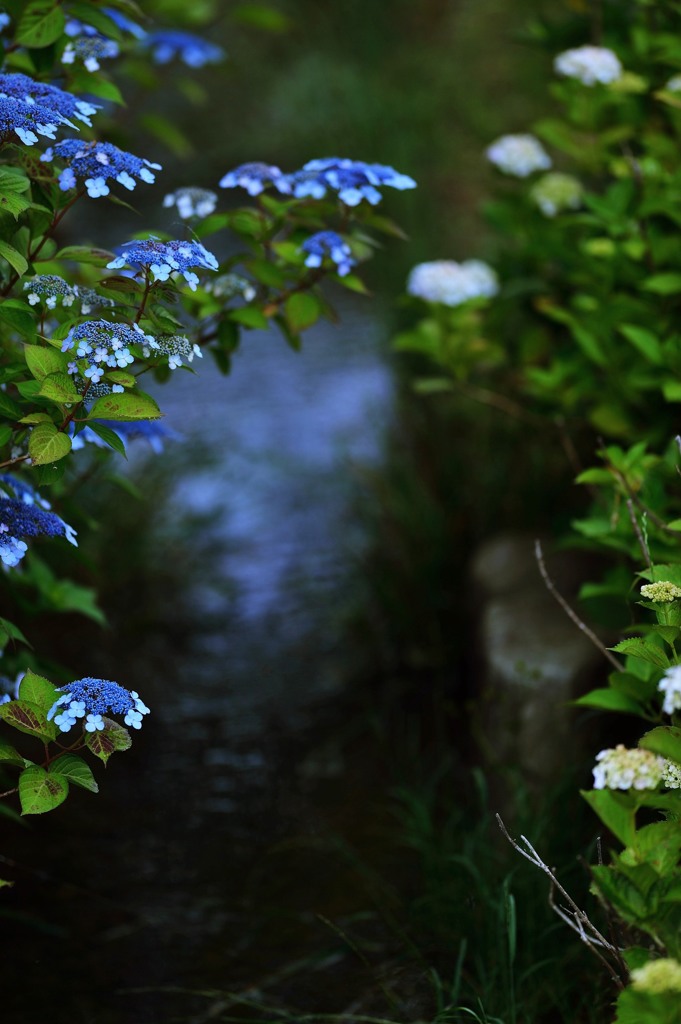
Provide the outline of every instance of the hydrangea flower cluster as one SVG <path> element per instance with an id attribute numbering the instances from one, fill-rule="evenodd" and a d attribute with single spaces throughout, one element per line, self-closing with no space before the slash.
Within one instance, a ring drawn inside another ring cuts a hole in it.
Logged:
<path id="1" fill-rule="evenodd" d="M 659 603 L 669 603 L 681 598 L 681 588 L 669 581 L 660 581 L 641 586 L 640 592 L 643 597 L 651 601 Z"/>
<path id="2" fill-rule="evenodd" d="M 430 302 L 435 302 L 454 307 L 472 299 L 494 297 L 498 292 L 498 280 L 495 271 L 482 261 L 473 259 L 459 263 L 448 260 L 432 261 L 416 265 L 411 271 L 407 283 L 407 293 Z"/>
<path id="3" fill-rule="evenodd" d="M 667 82 L 664 87 L 667 91 L 675 93 L 676 92 L 681 92 L 681 74 L 676 74 L 670 78 Z"/>
<path id="4" fill-rule="evenodd" d="M 553 217 L 562 211 L 578 209 L 581 204 L 582 196 L 582 186 L 578 179 L 570 175 L 555 172 L 543 176 L 535 183 L 530 192 L 530 197 L 546 217 Z"/>
<path id="5" fill-rule="evenodd" d="M 163 204 L 164 208 L 176 207 L 178 214 L 184 221 L 197 217 L 201 218 L 206 217 L 213 213 L 217 204 L 217 194 L 211 190 L 193 187 L 182 187 L 164 197 Z"/>
<path id="6" fill-rule="evenodd" d="M 28 292 L 27 299 L 30 305 L 35 305 L 43 301 L 48 309 L 55 309 L 59 300 L 63 306 L 68 307 L 72 305 L 76 299 L 78 293 L 77 286 L 73 286 L 58 275 L 48 274 L 44 275 L 37 275 L 24 283 L 24 291 Z"/>
<path id="7" fill-rule="evenodd" d="M 47 713 L 47 720 L 54 720 L 61 732 L 69 732 L 79 719 L 85 718 L 84 729 L 89 732 L 101 731 L 107 727 L 103 716 L 107 714 L 124 714 L 124 724 L 136 729 L 141 729 L 143 715 L 150 712 L 136 691 L 129 691 L 115 682 L 89 677 L 85 677 L 58 688 L 62 693 Z M 59 714 L 55 714 L 59 708 L 63 708 Z"/>
<path id="8" fill-rule="evenodd" d="M 539 140 L 530 134 L 510 134 L 502 136 L 493 142 L 486 150 L 486 156 L 491 163 L 504 173 L 521 178 L 526 177 L 536 171 L 549 169 L 552 165 L 551 159 L 544 149 Z"/>
<path id="9" fill-rule="evenodd" d="M 0 73 L 0 99 L 15 100 L 20 106 L 11 109 L 20 110 L 22 104 L 28 116 L 33 113 L 32 121 L 44 121 L 55 125 L 66 124 L 72 127 L 72 117 L 91 127 L 91 116 L 95 114 L 100 107 L 89 102 L 79 99 L 55 86 L 35 81 L 28 76 L 21 73 Z M 28 145 L 32 145 L 38 138 L 34 138 Z"/>
<path id="10" fill-rule="evenodd" d="M 231 273 L 218 276 L 208 281 L 205 286 L 205 291 L 219 299 L 227 301 L 238 296 L 249 302 L 256 296 L 256 290 L 251 281 L 241 275 Z"/>
<path id="11" fill-rule="evenodd" d="M 226 174 L 220 179 L 219 184 L 221 188 L 232 188 L 239 187 L 245 189 L 250 196 L 256 196 L 263 192 L 268 186 L 273 185 L 280 193 L 290 195 L 292 190 L 288 177 L 276 166 L 260 162 L 249 162 L 239 166 Z"/>
<path id="12" fill-rule="evenodd" d="M 67 139 L 49 148 L 40 156 L 42 161 L 52 161 L 55 157 L 68 164 L 59 175 L 59 186 L 64 191 L 76 187 L 78 178 L 83 179 L 89 196 L 95 198 L 109 194 L 110 190 L 107 181 L 114 180 L 129 190 L 133 190 L 137 183 L 136 178 L 151 184 L 155 181 L 154 170 L 162 169 L 160 165 L 135 156 L 107 142 L 84 142 L 74 139 Z"/>
<path id="13" fill-rule="evenodd" d="M 170 336 L 160 336 L 156 339 L 147 336 L 143 345 L 143 354 L 147 358 L 157 353 L 167 355 L 169 369 L 174 370 L 183 365 L 183 358 L 191 363 L 196 355 L 202 359 L 202 352 L 198 344 L 193 344 L 186 336 Z"/>
<path id="14" fill-rule="evenodd" d="M 357 262 L 352 257 L 351 248 L 338 233 L 330 230 L 316 232 L 302 243 L 301 248 L 306 254 L 305 265 L 311 268 L 320 268 L 325 258 L 329 259 L 336 265 L 339 276 L 346 276 Z"/>
<path id="15" fill-rule="evenodd" d="M 631 983 L 633 989 L 654 994 L 659 994 L 667 992 L 676 992 L 681 993 L 681 963 L 675 959 L 664 957 L 650 960 L 641 967 L 633 969 L 631 973 Z"/>
<path id="16" fill-rule="evenodd" d="M 78 36 L 67 44 L 62 54 L 61 61 L 65 64 L 72 64 L 79 60 L 89 72 L 94 72 L 100 69 L 100 60 L 114 58 L 119 56 L 119 48 L 116 42 L 96 33 L 86 33 Z"/>
<path id="17" fill-rule="evenodd" d="M 593 770 L 594 789 L 617 789 L 626 790 L 632 788 L 638 790 L 655 789 L 662 779 L 662 774 L 665 764 L 665 760 L 649 751 L 638 748 L 628 749 L 621 744 L 613 749 L 606 749 L 599 752 L 596 758 L 597 763 Z"/>
<path id="18" fill-rule="evenodd" d="M 0 675 L 0 705 L 15 700 L 19 699 L 19 686 L 24 676 L 24 672 L 20 671 L 14 680 L 4 675 Z"/>
<path id="19" fill-rule="evenodd" d="M 114 431 L 126 445 L 131 441 L 139 439 L 146 441 L 155 454 L 161 454 L 164 449 L 164 441 L 178 441 L 182 439 L 179 433 L 157 421 L 142 421 L 128 422 L 100 420 L 98 422 Z M 72 441 L 72 451 L 84 450 L 88 444 L 106 449 L 110 448 L 108 444 L 88 426 L 83 427 L 76 435 L 75 425 L 71 424 L 69 431 Z"/>
<path id="20" fill-rule="evenodd" d="M 129 326 L 100 319 L 81 323 L 72 328 L 62 343 L 61 352 L 67 352 L 75 348 L 75 354 L 78 359 L 86 361 L 86 368 L 82 372 L 82 365 L 72 360 L 68 365 L 68 373 L 75 376 L 82 375 L 92 384 L 98 385 L 108 368 L 124 368 L 134 362 L 134 357 L 130 350 L 131 345 L 147 343 L 153 340 L 150 335 L 145 335 L 138 325 Z M 114 384 L 112 391 L 122 392 L 124 387 Z"/>
<path id="21" fill-rule="evenodd" d="M 662 710 L 665 714 L 672 715 L 676 711 L 681 710 L 681 665 L 675 665 L 668 669 L 658 684 L 658 690 L 665 694 Z"/>
<path id="22" fill-rule="evenodd" d="M 663 785 L 670 789 L 681 789 L 681 765 L 675 762 L 666 759 L 662 772 L 662 781 Z"/>
<path id="23" fill-rule="evenodd" d="M 182 31 L 172 30 L 159 30 L 145 34 L 142 38 L 143 46 L 151 52 L 152 59 L 159 65 L 164 65 L 176 58 L 189 67 L 197 69 L 211 63 L 218 63 L 224 59 L 225 55 L 223 48 L 194 34 Z"/>
<path id="24" fill-rule="evenodd" d="M 7 567 L 15 567 L 27 552 L 27 545 L 22 538 L 39 536 L 64 537 L 73 544 L 77 545 L 75 531 L 57 515 L 40 507 L 37 503 L 30 503 L 19 498 L 1 497 L 0 502 L 0 559 Z"/>
<path id="25" fill-rule="evenodd" d="M 349 206 L 357 206 L 364 200 L 375 206 L 383 199 L 377 187 L 386 186 L 401 190 L 416 188 L 416 182 L 410 177 L 397 171 L 389 166 L 333 157 L 329 158 L 311 160 L 303 166 L 302 171 L 296 172 L 289 176 L 291 191 L 296 198 L 323 198 L 329 190 L 337 193 L 340 200 Z"/>
<path id="26" fill-rule="evenodd" d="M 596 46 L 587 45 L 565 51 L 555 57 L 554 68 L 557 73 L 565 77 L 576 79 L 584 85 L 591 87 L 597 84 L 609 84 L 619 79 L 622 75 L 623 70 L 620 60 L 612 50 Z"/>
<path id="27" fill-rule="evenodd" d="M 154 281 L 168 281 L 172 273 L 177 272 L 183 275 L 191 290 L 196 290 L 200 278 L 190 268 L 197 267 L 213 270 L 218 268 L 217 259 L 201 243 L 177 240 L 164 242 L 155 239 L 129 242 L 124 244 L 125 255 L 119 256 L 107 265 L 107 269 L 116 269 L 126 266 L 146 268 L 150 272 Z"/>

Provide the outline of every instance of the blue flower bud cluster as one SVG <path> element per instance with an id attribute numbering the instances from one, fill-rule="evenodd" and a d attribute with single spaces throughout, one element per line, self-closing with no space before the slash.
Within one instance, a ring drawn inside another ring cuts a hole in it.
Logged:
<path id="1" fill-rule="evenodd" d="M 132 728 L 141 729 L 143 715 L 150 713 L 150 709 L 143 702 L 136 691 L 129 691 L 115 682 L 89 677 L 85 677 L 58 688 L 62 695 L 53 705 L 47 713 L 47 720 L 54 720 L 61 732 L 68 732 L 76 724 L 77 720 L 85 718 L 84 727 L 89 733 L 106 729 L 105 714 L 124 714 L 124 723 Z M 63 708 L 59 714 L 55 714 L 59 708 Z"/>
<path id="2" fill-rule="evenodd" d="M 219 265 L 215 256 L 197 242 L 175 240 L 166 242 L 155 239 L 125 243 L 122 247 L 125 253 L 106 265 L 108 269 L 118 269 L 126 265 L 137 268 L 148 268 L 154 281 L 168 281 L 172 272 L 178 272 L 183 275 L 191 290 L 196 290 L 200 278 L 190 269 L 194 267 L 216 270 Z"/>
<path id="3" fill-rule="evenodd" d="M 153 338 L 148 337 L 143 347 L 143 355 L 148 358 L 155 353 L 167 355 L 169 369 L 174 370 L 183 365 L 183 358 L 191 363 L 196 355 L 202 359 L 202 352 L 198 344 L 192 343 L 186 336 L 174 336 L 170 335 Z"/>
<path id="4" fill-rule="evenodd" d="M 92 31 L 77 36 L 67 44 L 62 54 L 61 61 L 65 64 L 73 64 L 77 60 L 81 62 L 88 71 L 94 72 L 100 69 L 99 61 L 103 59 L 116 58 L 119 54 L 119 48 L 115 41 L 106 38 Z"/>
<path id="5" fill-rule="evenodd" d="M 304 262 L 306 266 L 313 268 L 321 267 L 324 259 L 329 258 L 336 265 L 339 276 L 347 275 L 356 262 L 352 257 L 350 246 L 346 243 L 340 235 L 333 231 L 327 230 L 315 233 L 302 243 L 301 247 L 304 252 L 308 254 Z"/>
<path id="6" fill-rule="evenodd" d="M 53 122 L 55 124 L 67 124 L 74 128 L 70 119 L 74 118 L 91 127 L 91 116 L 95 114 L 100 107 L 87 101 L 81 100 L 69 93 L 55 86 L 35 81 L 28 76 L 21 73 L 0 73 L 0 98 L 15 100 L 30 111 L 38 108 L 42 111 L 50 111 L 51 117 L 44 114 L 34 116 L 33 120 Z"/>
<path id="7" fill-rule="evenodd" d="M 218 63 L 224 59 L 225 54 L 222 48 L 205 40 L 201 37 L 187 32 L 171 30 L 158 30 L 146 34 L 142 41 L 143 47 L 149 50 L 155 63 L 162 65 L 166 64 L 174 59 L 178 59 L 186 65 L 192 68 L 200 68 L 210 63 Z"/>
<path id="8" fill-rule="evenodd" d="M 334 157 L 310 160 L 301 170 L 286 175 L 278 167 L 260 163 L 247 163 L 229 172 L 220 180 L 220 186 L 225 188 L 242 187 L 251 195 L 257 195 L 270 185 L 274 186 L 280 193 L 298 198 L 322 199 L 330 192 L 336 193 L 342 202 L 349 206 L 357 206 L 364 200 L 375 206 L 383 199 L 379 187 L 386 186 L 402 190 L 416 188 L 416 183 L 411 177 L 385 165 Z"/>
<path id="9" fill-rule="evenodd" d="M 27 552 L 27 544 L 20 538 L 40 536 L 64 537 L 76 546 L 75 531 L 56 514 L 42 509 L 36 504 L 30 504 L 20 498 L 1 497 L 0 502 L 0 559 L 5 566 L 15 567 Z"/>
<path id="10" fill-rule="evenodd" d="M 44 161 L 51 161 L 56 157 L 67 164 L 59 176 L 59 186 L 63 191 L 76 187 L 78 178 L 83 179 L 89 196 L 95 198 L 109 194 L 108 180 L 114 180 L 129 190 L 133 190 L 137 183 L 136 178 L 151 184 L 156 180 L 152 171 L 162 169 L 160 165 L 135 156 L 107 142 L 84 142 L 74 139 L 68 139 L 48 148 L 40 159 Z"/>
<path id="11" fill-rule="evenodd" d="M 46 274 L 44 275 L 37 275 L 24 283 L 24 289 L 27 293 L 27 299 L 30 305 L 35 305 L 43 301 L 48 309 L 55 309 L 59 300 L 63 306 L 68 307 L 74 303 L 78 295 L 77 286 L 70 284 L 58 275 Z"/>
<path id="12" fill-rule="evenodd" d="M 62 344 L 61 351 L 66 352 L 75 349 L 76 358 L 86 363 L 73 361 L 69 362 L 67 372 L 72 375 L 82 375 L 93 384 L 98 385 L 108 368 L 124 368 L 135 361 L 129 346 L 144 343 L 148 344 L 155 339 L 145 334 L 137 325 L 129 326 L 100 319 L 81 323 L 71 329 Z M 124 387 L 114 384 L 112 391 L 122 392 Z"/>

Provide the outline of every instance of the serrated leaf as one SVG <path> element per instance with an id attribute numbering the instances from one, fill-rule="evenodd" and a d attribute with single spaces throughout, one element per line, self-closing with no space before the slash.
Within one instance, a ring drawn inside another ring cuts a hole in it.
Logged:
<path id="1" fill-rule="evenodd" d="M 24 256 L 16 249 L 6 241 L 0 239 L 0 257 L 4 258 L 16 272 L 20 276 L 26 273 L 28 269 L 28 263 Z"/>
<path id="2" fill-rule="evenodd" d="M 608 829 L 627 847 L 634 842 L 636 833 L 635 822 L 635 807 L 627 794 L 621 793 L 608 789 L 582 791 L 581 794 Z"/>
<path id="3" fill-rule="evenodd" d="M 43 378 L 38 395 L 61 404 L 75 404 L 82 401 L 82 397 L 76 389 L 72 379 L 66 372 L 52 372 Z"/>
<path id="4" fill-rule="evenodd" d="M 97 399 L 89 413 L 88 420 L 99 419 L 127 422 L 141 420 L 155 420 L 161 418 L 161 412 L 154 399 L 142 392 L 126 392 L 119 394 L 111 394 Z"/>
<path id="5" fill-rule="evenodd" d="M 104 717 L 105 729 L 86 734 L 85 739 L 86 745 L 91 752 L 106 764 L 112 754 L 118 751 L 123 751 L 130 748 L 132 741 L 128 730 L 114 720 Z"/>
<path id="6" fill-rule="evenodd" d="M 19 685 L 19 698 L 29 702 L 42 710 L 47 714 L 57 700 L 61 695 L 55 686 L 47 679 L 34 673 L 30 670 L 27 670 Z"/>
<path id="7" fill-rule="evenodd" d="M 3 190 L 0 184 L 0 212 L 8 213 L 16 219 L 23 212 L 32 206 L 31 201 L 13 191 L 7 191 Z"/>
<path id="8" fill-rule="evenodd" d="M 33 647 L 26 638 L 21 630 L 15 624 L 4 618 L 0 618 L 0 626 L 8 638 L 17 641 L 19 641 L 30 647 Z"/>
<path id="9" fill-rule="evenodd" d="M 0 763 L 12 764 L 23 768 L 25 765 L 24 759 L 10 744 L 3 740 L 0 740 Z"/>
<path id="10" fill-rule="evenodd" d="M 653 642 L 639 637 L 626 639 L 611 648 L 613 651 L 642 659 L 659 667 L 665 668 L 669 667 L 669 659 L 662 649 Z"/>
<path id="11" fill-rule="evenodd" d="M 0 704 L 0 718 L 17 730 L 32 736 L 49 741 L 53 740 L 57 734 L 57 729 L 52 722 L 48 722 L 45 714 L 40 707 L 24 700 L 20 699 Z"/>
<path id="12" fill-rule="evenodd" d="M 33 464 L 37 466 L 58 461 L 68 455 L 71 450 L 72 444 L 71 438 L 65 433 L 58 430 L 54 423 L 41 423 L 34 427 L 29 437 L 29 451 Z"/>
<path id="13" fill-rule="evenodd" d="M 19 421 L 22 414 L 21 406 L 15 401 L 3 392 L 0 390 L 0 415 L 1 415 L 13 421 Z"/>
<path id="14" fill-rule="evenodd" d="M 41 380 L 49 374 L 61 372 L 65 369 L 65 360 L 61 352 L 50 347 L 27 345 L 23 349 L 28 368 L 34 378 Z"/>
<path id="15" fill-rule="evenodd" d="M 70 783 L 95 793 L 99 791 L 98 785 L 88 764 L 81 758 L 72 754 L 66 754 L 53 761 L 49 766 L 49 774 L 57 775 Z"/>
<path id="16" fill-rule="evenodd" d="M 24 770 L 19 777 L 19 792 L 22 814 L 36 814 L 45 813 L 59 806 L 66 798 L 69 788 L 67 780 L 51 774 L 41 767 L 33 766 Z"/>
<path id="17" fill-rule="evenodd" d="M 61 5 L 53 0 L 36 0 L 28 4 L 19 22 L 16 34 L 16 42 L 20 45 L 32 49 L 44 48 L 57 41 L 63 33 L 65 25 L 65 16 Z"/>
<path id="18" fill-rule="evenodd" d="M 100 248 L 85 246 L 67 246 L 57 252 L 55 259 L 66 259 L 74 262 L 90 264 L 95 266 L 104 267 L 110 262 L 115 259 L 115 254 L 109 251 Z"/>
<path id="19" fill-rule="evenodd" d="M 670 726 L 659 726 L 645 734 L 639 742 L 639 746 L 661 756 L 681 764 L 681 729 Z"/>

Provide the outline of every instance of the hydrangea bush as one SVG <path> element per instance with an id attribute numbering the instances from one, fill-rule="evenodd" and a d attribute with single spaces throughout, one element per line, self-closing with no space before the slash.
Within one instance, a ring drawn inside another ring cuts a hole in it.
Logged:
<path id="1" fill-rule="evenodd" d="M 103 106 L 110 118 L 122 96 L 111 75 L 124 57 L 158 65 L 178 60 L 194 71 L 224 58 L 221 48 L 192 33 L 155 26 L 132 0 L 8 3 L 0 16 L 4 61 L 0 74 L 0 345 L 0 563 L 4 590 L 28 592 L 55 611 L 77 609 L 102 620 L 90 593 L 72 582 L 61 606 L 54 595 L 63 592 L 37 554 L 42 545 L 77 544 L 77 532 L 58 513 L 69 484 L 89 460 L 123 456 L 128 441 L 143 436 L 159 455 L 168 436 L 157 401 L 142 388 L 149 373 L 162 380 L 207 355 L 226 373 L 242 331 L 277 326 L 287 343 L 298 349 L 302 332 L 333 312 L 322 281 L 360 292 L 366 290 L 355 271 L 373 251 L 372 230 L 399 234 L 392 221 L 375 213 L 387 190 L 412 189 L 415 181 L 385 165 L 341 157 L 313 159 L 291 172 L 259 161 L 226 171 L 219 181 L 196 182 L 168 193 L 158 181 L 163 167 L 149 156 L 130 153 L 96 134 Z M 51 652 L 28 649 L 36 641 L 8 619 L 0 619 L 0 720 L 5 734 L 22 733 L 26 749 L 0 737 L 0 797 L 18 796 L 22 814 L 45 813 L 62 803 L 72 784 L 95 792 L 98 787 L 83 755 L 91 753 L 103 761 L 130 745 L 130 729 L 138 730 L 149 710 L 140 694 L 115 681 L 87 677 L 73 680 L 65 668 L 57 685 L 41 674 Z M 139 188 L 166 213 L 169 231 L 120 237 L 113 252 L 90 243 L 62 246 L 59 225 L 76 205 L 119 201 Z"/>
<path id="2" fill-rule="evenodd" d="M 678 4 L 667 0 L 626 2 L 604 0 L 557 28 L 537 19 L 532 30 L 551 58 L 554 113 L 532 126 L 516 125 L 482 154 L 499 180 L 499 195 L 485 209 L 500 238 L 494 268 L 498 288 L 460 288 L 462 265 L 446 259 L 414 268 L 407 284 L 414 311 L 412 326 L 397 337 L 396 348 L 426 356 L 437 370 L 423 388 L 485 398 L 528 418 L 547 439 L 547 459 L 564 458 L 566 491 L 576 464 L 587 467 L 597 453 L 599 465 L 582 469 L 577 481 L 585 487 L 584 511 L 566 540 L 606 555 L 612 566 L 603 579 L 582 585 L 584 608 L 599 621 L 618 622 L 624 638 L 609 649 L 591 633 L 614 669 L 602 686 L 578 699 L 579 705 L 628 715 L 641 723 L 638 744 L 605 749 L 596 754 L 592 788 L 583 794 L 618 846 L 608 861 L 591 867 L 592 890 L 611 922 L 611 940 L 590 925 L 588 915 L 579 908 L 558 911 L 603 962 L 616 986 L 618 1024 L 665 1024 L 678 1019 L 681 958 L 681 464 L 678 405 L 681 400 L 681 259 L 678 194 L 681 177 L 681 48 Z M 528 859 L 551 874 L 534 851 Z M 568 50 L 555 39 L 575 41 Z"/>

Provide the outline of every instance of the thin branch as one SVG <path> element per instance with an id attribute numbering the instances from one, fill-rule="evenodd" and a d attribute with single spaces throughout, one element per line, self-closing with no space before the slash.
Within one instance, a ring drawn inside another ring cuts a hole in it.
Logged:
<path id="1" fill-rule="evenodd" d="M 548 573 L 544 560 L 541 542 L 536 538 L 535 543 L 535 557 L 543 580 L 547 588 L 568 616 L 600 652 L 607 658 L 617 671 L 622 671 L 624 667 L 619 661 L 605 646 L 596 635 L 577 614 L 559 592 Z"/>
<path id="2" fill-rule="evenodd" d="M 653 572 L 653 565 L 648 545 L 639 524 L 631 497 L 627 497 L 626 503 L 632 525 L 645 560 L 652 575 Z"/>

